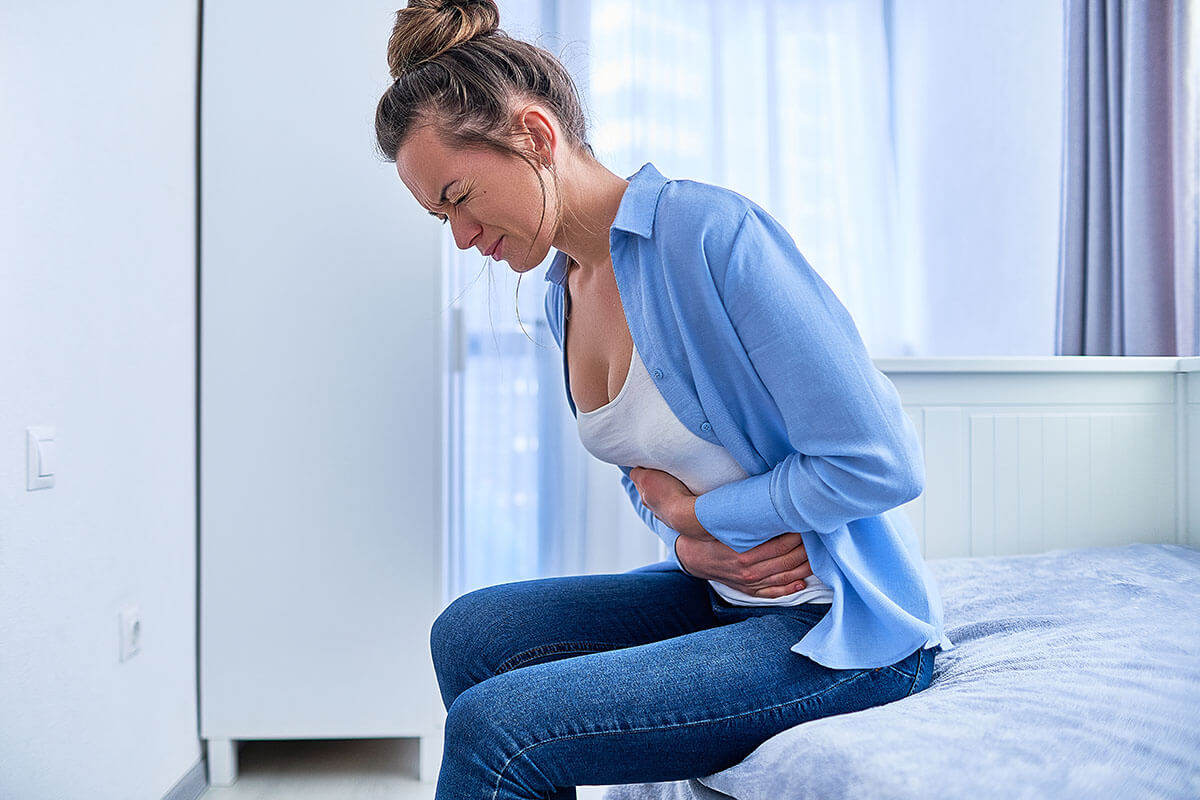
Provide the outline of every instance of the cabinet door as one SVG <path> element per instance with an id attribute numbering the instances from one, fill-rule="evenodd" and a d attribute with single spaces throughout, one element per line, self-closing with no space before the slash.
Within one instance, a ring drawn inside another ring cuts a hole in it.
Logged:
<path id="1" fill-rule="evenodd" d="M 388 79 L 385 54 L 395 2 L 311 3 L 210 0 L 203 7 L 201 287 L 201 731 L 204 738 L 283 738 L 423 735 L 440 709 L 428 648 L 429 625 L 442 600 L 442 292 L 439 227 L 411 198 L 393 170 L 373 150 L 373 114 Z"/>

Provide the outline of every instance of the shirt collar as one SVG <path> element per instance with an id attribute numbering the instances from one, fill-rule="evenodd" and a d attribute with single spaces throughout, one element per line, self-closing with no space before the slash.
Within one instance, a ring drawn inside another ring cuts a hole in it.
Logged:
<path id="1" fill-rule="evenodd" d="M 628 178 L 629 185 L 623 194 L 612 228 L 647 238 L 651 236 L 656 213 L 659 193 L 668 181 L 651 163 L 647 162 L 634 174 Z M 546 273 L 546 279 L 562 286 L 565 281 L 567 256 L 561 250 L 556 255 Z"/>
<path id="2" fill-rule="evenodd" d="M 667 182 L 666 178 L 658 172 L 651 162 L 647 162 L 639 171 L 629 178 L 629 185 L 623 195 L 612 227 L 647 238 L 651 237 L 660 192 Z"/>

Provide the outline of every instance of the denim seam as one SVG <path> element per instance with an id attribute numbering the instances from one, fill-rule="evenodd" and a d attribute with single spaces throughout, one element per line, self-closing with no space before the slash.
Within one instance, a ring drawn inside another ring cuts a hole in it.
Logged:
<path id="1" fill-rule="evenodd" d="M 912 683 L 905 697 L 913 695 L 920 677 L 924 663 L 924 652 L 923 649 L 918 657 L 918 662 L 914 673 Z"/>
<path id="2" fill-rule="evenodd" d="M 589 654 L 622 648 L 619 644 L 583 641 L 576 641 L 541 645 L 512 655 L 496 668 L 496 675 L 518 668 L 527 663 L 549 654 Z"/>
<path id="3" fill-rule="evenodd" d="M 513 762 L 525 753 L 537 747 L 559 741 L 590 736 L 648 732 L 690 727 L 715 723 L 775 710 L 807 701 L 821 696 L 847 683 L 879 671 L 878 669 L 863 669 L 855 674 L 812 694 L 774 705 L 750 711 L 709 719 L 683 723 L 603 731 L 590 731 L 585 733 L 571 734 L 553 737 L 528 745 L 509 758 L 499 772 L 491 800 L 496 800 L 504 774 Z"/>

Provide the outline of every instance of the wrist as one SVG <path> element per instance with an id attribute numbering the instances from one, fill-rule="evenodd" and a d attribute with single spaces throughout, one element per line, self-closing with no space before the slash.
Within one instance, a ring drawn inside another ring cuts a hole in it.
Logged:
<path id="1" fill-rule="evenodd" d="M 695 513 L 696 495 L 691 495 L 679 497 L 670 523 L 671 527 L 683 536 L 698 539 L 704 539 L 711 538 L 708 533 L 699 522 Z"/>
<path id="2" fill-rule="evenodd" d="M 684 573 L 693 577 L 697 577 L 688 568 L 684 560 L 683 552 L 684 547 L 680 546 L 686 543 L 687 537 L 680 535 L 676 539 L 673 545 L 674 556 L 676 561 Z"/>

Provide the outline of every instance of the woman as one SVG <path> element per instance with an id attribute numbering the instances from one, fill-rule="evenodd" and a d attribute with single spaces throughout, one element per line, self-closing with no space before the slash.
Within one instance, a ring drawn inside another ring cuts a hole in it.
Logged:
<path id="1" fill-rule="evenodd" d="M 393 82 L 378 104 L 377 143 L 417 202 L 451 227 L 458 248 L 475 248 L 522 274 L 558 250 L 548 274 L 547 317 L 564 357 L 565 390 L 586 447 L 599 458 L 621 466 L 626 491 L 648 525 L 669 545 L 677 561 L 655 570 L 528 581 L 485 588 L 457 599 L 434 623 L 431 650 L 448 717 L 437 793 L 439 800 L 575 797 L 574 786 L 698 778 L 737 763 L 768 737 L 804 721 L 892 702 L 928 686 L 936 651 L 951 647 L 942 630 L 940 599 L 900 505 L 921 493 L 924 472 L 918 443 L 893 386 L 874 368 L 847 313 L 776 221 L 745 197 L 711 185 L 665 179 L 649 164 L 625 181 L 594 160 L 573 82 L 552 54 L 502 34 L 493 0 L 413 0 L 398 14 L 388 49 Z"/>

